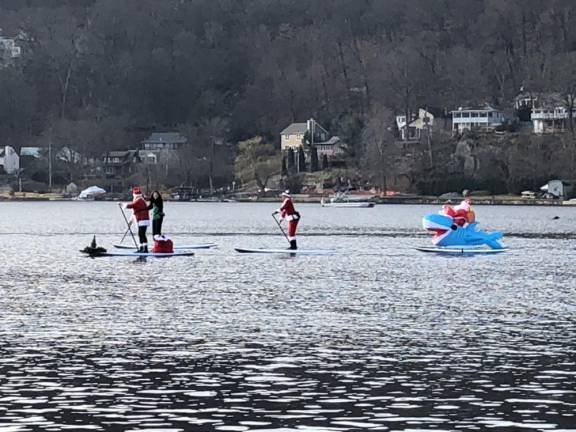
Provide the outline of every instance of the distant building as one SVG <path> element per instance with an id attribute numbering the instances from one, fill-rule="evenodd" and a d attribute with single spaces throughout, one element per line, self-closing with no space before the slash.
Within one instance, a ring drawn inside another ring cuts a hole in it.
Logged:
<path id="1" fill-rule="evenodd" d="M 533 125 L 533 129 L 534 133 L 539 134 L 559 132 L 565 131 L 569 126 L 570 112 L 565 106 L 557 106 L 556 107 L 546 108 L 534 108 L 532 111 L 531 118 Z M 576 108 L 572 112 L 572 117 L 576 123 Z"/>
<path id="2" fill-rule="evenodd" d="M 172 151 L 179 150 L 187 144 L 187 138 L 183 136 L 177 132 L 157 132 L 151 134 L 148 138 L 142 141 L 142 145 L 144 150 L 155 151 Z"/>
<path id="3" fill-rule="evenodd" d="M 7 38 L 0 36 L 0 68 L 2 68 L 13 64 L 14 60 L 21 56 L 21 48 L 16 45 L 15 39 Z"/>
<path id="4" fill-rule="evenodd" d="M 530 117 L 533 125 L 533 132 L 537 134 L 560 132 L 567 130 L 569 126 L 570 116 L 570 111 L 566 106 L 564 97 L 559 93 L 544 93 L 538 95 L 533 104 Z M 572 109 L 572 118 L 576 120 L 576 109 Z"/>
<path id="5" fill-rule="evenodd" d="M 329 159 L 333 159 L 344 154 L 344 146 L 339 137 L 335 136 L 330 136 L 329 132 L 313 119 L 311 119 L 304 123 L 293 123 L 281 132 L 281 150 L 286 151 L 290 149 L 296 151 L 300 148 L 304 147 L 308 153 L 309 145 L 316 147 L 319 159 L 325 156 Z M 307 146 L 304 145 L 304 141 L 307 137 L 308 141 Z"/>
<path id="6" fill-rule="evenodd" d="M 569 109 L 566 106 L 565 97 L 561 94 L 557 92 L 549 92 L 545 93 L 539 92 L 522 92 L 514 98 L 514 106 L 518 113 L 521 120 L 532 122 L 533 132 L 537 134 L 553 133 L 566 131 L 569 127 L 570 115 Z M 572 117 L 576 123 L 576 109 L 572 109 Z"/>
<path id="7" fill-rule="evenodd" d="M 328 141 L 318 143 L 314 143 L 314 147 L 316 147 L 319 158 L 325 156 L 329 159 L 338 158 L 336 157 L 342 156 L 345 152 L 344 146 L 339 137 L 333 136 Z"/>
<path id="8" fill-rule="evenodd" d="M 428 108 L 424 109 L 420 108 L 417 114 L 411 116 L 410 122 L 407 124 L 405 114 L 399 115 L 396 116 L 396 123 L 399 133 L 400 138 L 402 141 L 419 140 L 422 135 L 422 131 L 428 130 L 431 133 L 434 129 L 443 128 L 443 124 L 448 117 L 448 115 L 440 110 Z"/>
<path id="9" fill-rule="evenodd" d="M 303 147 L 303 141 L 306 135 L 312 138 L 312 143 L 322 143 L 327 141 L 329 136 L 328 132 L 318 123 L 313 118 L 304 123 L 293 123 L 286 128 L 281 133 L 281 150 L 285 151 L 289 149 L 296 150 L 301 147 Z"/>
<path id="10" fill-rule="evenodd" d="M 546 194 L 544 195 L 550 198 L 563 199 L 569 199 L 573 197 L 574 187 L 573 183 L 569 181 L 565 180 L 553 179 L 539 189 Z"/>
<path id="11" fill-rule="evenodd" d="M 141 161 L 139 154 L 139 150 L 125 150 L 121 151 L 111 151 L 104 154 L 103 159 L 103 167 L 105 175 L 109 178 L 123 178 L 128 177 L 137 172 L 137 166 Z"/>
<path id="12" fill-rule="evenodd" d="M 71 148 L 64 146 L 66 147 L 52 148 L 52 156 L 53 160 L 57 160 L 66 163 L 77 164 L 81 163 L 85 165 L 89 165 L 89 159 Z M 28 161 L 36 159 L 47 159 L 50 151 L 48 147 L 21 147 L 20 154 L 21 159 Z"/>
<path id="13" fill-rule="evenodd" d="M 21 147 L 20 150 L 20 157 L 24 158 L 26 157 L 31 158 L 38 159 L 42 158 L 43 154 L 43 148 L 41 147 Z"/>
<path id="14" fill-rule="evenodd" d="M 17 174 L 20 168 L 20 158 L 17 152 L 10 146 L 5 146 L 4 148 L 0 148 L 0 167 L 4 173 L 11 175 Z"/>
<path id="15" fill-rule="evenodd" d="M 505 117 L 503 112 L 489 105 L 486 105 L 482 107 L 460 108 L 451 112 L 452 116 L 452 130 L 456 132 L 462 132 L 468 130 L 493 130 L 499 126 L 503 125 L 505 121 Z"/>

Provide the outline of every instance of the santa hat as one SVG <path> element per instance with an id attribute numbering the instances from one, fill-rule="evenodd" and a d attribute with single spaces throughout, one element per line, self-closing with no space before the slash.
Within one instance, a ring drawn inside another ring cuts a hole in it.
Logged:
<path id="1" fill-rule="evenodd" d="M 287 191 L 282 192 L 281 196 L 284 197 L 291 199 L 292 198 L 289 192 L 289 190 L 285 190 Z"/>
<path id="2" fill-rule="evenodd" d="M 134 188 L 133 186 L 132 193 L 134 195 L 141 195 L 141 190 L 139 186 L 135 186 Z"/>

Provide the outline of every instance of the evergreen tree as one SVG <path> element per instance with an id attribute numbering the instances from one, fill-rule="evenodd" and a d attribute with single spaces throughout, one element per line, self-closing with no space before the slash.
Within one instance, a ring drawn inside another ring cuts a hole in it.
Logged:
<path id="1" fill-rule="evenodd" d="M 319 170 L 319 163 L 318 154 L 316 146 L 311 147 L 310 166 L 310 170 L 311 172 L 315 172 Z"/>
<path id="2" fill-rule="evenodd" d="M 323 154 L 322 157 L 322 162 L 321 164 L 322 170 L 327 170 L 329 167 L 329 163 L 328 158 L 326 154 Z"/>
<path id="3" fill-rule="evenodd" d="M 286 157 L 284 157 L 282 158 L 281 175 L 284 177 L 288 175 L 287 165 L 286 161 Z"/>
<path id="4" fill-rule="evenodd" d="M 305 172 L 306 170 L 306 162 L 305 155 L 303 147 L 299 147 L 298 152 L 298 172 Z"/>
<path id="5" fill-rule="evenodd" d="M 286 156 L 287 162 L 287 169 L 289 173 L 294 173 L 296 168 L 294 151 L 290 148 L 287 152 Z"/>

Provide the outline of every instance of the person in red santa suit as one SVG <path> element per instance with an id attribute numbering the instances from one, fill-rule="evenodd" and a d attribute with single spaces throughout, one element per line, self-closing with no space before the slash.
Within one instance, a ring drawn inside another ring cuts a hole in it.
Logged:
<path id="1" fill-rule="evenodd" d="M 470 198 L 466 197 L 460 204 L 456 206 L 452 206 L 450 200 L 443 205 L 441 213 L 452 218 L 456 226 L 464 226 L 470 223 L 475 222 L 475 214 L 471 206 L 471 202 Z"/>
<path id="2" fill-rule="evenodd" d="M 135 186 L 132 191 L 133 197 L 133 202 L 124 204 L 120 203 L 118 204 L 126 209 L 132 209 L 133 213 L 131 222 L 135 221 L 138 227 L 139 245 L 139 252 L 148 253 L 146 230 L 150 223 L 148 205 L 142 195 L 140 187 Z"/>
<path id="3" fill-rule="evenodd" d="M 282 206 L 272 214 L 275 215 L 280 213 L 280 223 L 285 219 L 288 223 L 288 234 L 287 236 L 290 243 L 290 249 L 295 250 L 297 249 L 296 233 L 298 224 L 300 219 L 300 215 L 295 209 L 293 201 L 289 191 L 282 192 L 283 201 Z"/>

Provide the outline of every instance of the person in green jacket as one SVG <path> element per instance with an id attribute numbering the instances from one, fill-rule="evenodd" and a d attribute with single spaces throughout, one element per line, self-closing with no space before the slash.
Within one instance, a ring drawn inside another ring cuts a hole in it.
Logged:
<path id="1" fill-rule="evenodd" d="M 164 217 L 163 206 L 163 200 L 161 195 L 158 191 L 154 191 L 151 196 L 150 201 L 148 207 L 149 210 L 152 210 L 152 222 L 153 238 L 157 235 L 162 235 L 162 225 Z"/>

